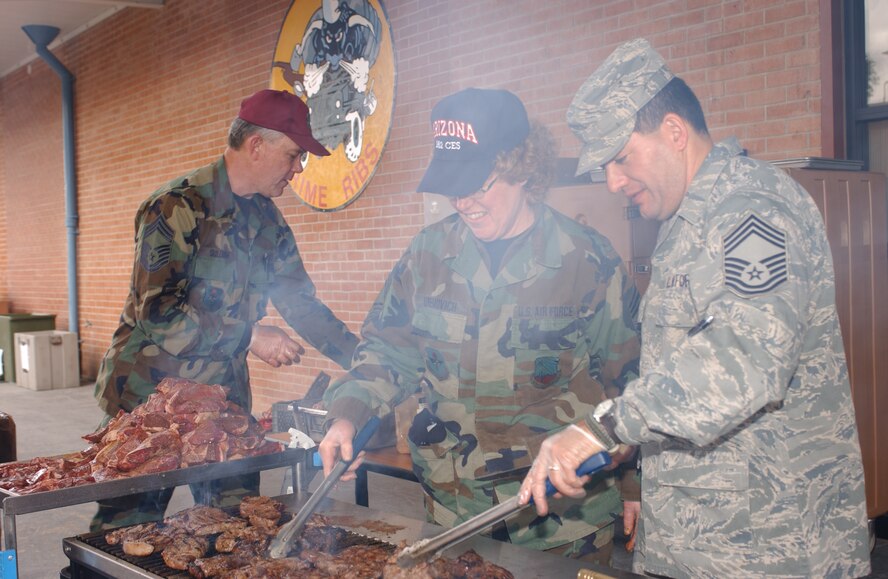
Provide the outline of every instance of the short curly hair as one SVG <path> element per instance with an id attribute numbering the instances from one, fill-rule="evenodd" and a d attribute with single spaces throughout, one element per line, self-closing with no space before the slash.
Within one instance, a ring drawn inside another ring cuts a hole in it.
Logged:
<path id="1" fill-rule="evenodd" d="M 531 204 L 536 204 L 544 202 L 555 176 L 557 148 L 554 138 L 548 128 L 536 121 L 531 121 L 529 134 L 523 143 L 510 151 L 503 152 L 498 155 L 494 169 L 494 173 L 501 174 L 508 183 L 516 183 L 524 181 L 523 189 L 527 192 Z"/>

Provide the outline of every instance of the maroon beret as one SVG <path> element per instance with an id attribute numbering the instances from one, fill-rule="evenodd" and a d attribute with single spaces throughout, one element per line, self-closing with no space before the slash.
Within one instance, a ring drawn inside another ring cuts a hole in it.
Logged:
<path id="1" fill-rule="evenodd" d="M 309 117 L 309 110 L 306 104 L 298 97 L 287 91 L 281 90 L 263 89 L 242 101 L 238 117 L 251 124 L 280 132 L 284 134 L 303 149 L 318 156 L 327 156 L 331 153 L 319 142 L 312 135 Z"/>

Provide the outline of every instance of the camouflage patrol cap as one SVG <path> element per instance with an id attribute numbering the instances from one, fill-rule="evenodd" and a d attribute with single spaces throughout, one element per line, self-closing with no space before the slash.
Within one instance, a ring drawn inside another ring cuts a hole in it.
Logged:
<path id="1" fill-rule="evenodd" d="M 626 144 L 635 126 L 637 112 L 653 98 L 674 76 L 663 59 L 650 45 L 647 40 L 640 38 L 625 43 L 616 48 L 606 60 L 580 87 L 568 109 L 566 116 L 569 127 L 583 144 L 576 174 L 581 174 L 602 166 L 613 159 Z"/>

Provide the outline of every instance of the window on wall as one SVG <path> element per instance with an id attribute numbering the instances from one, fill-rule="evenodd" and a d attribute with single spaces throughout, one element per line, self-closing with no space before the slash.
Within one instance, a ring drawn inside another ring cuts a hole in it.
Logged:
<path id="1" fill-rule="evenodd" d="M 847 155 L 849 159 L 863 161 L 869 170 L 888 173 L 888 0 L 846 0 L 844 4 L 846 70 L 847 136 Z"/>

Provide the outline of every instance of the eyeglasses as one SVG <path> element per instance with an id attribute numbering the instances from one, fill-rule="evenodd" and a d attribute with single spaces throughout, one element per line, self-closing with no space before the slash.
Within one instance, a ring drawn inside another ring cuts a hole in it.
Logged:
<path id="1" fill-rule="evenodd" d="M 488 184 L 483 186 L 477 191 L 482 194 L 482 195 L 487 193 L 493 186 L 497 181 L 499 176 L 501 175 L 497 174 Z"/>
<path id="2" fill-rule="evenodd" d="M 490 182 L 484 185 L 474 192 L 463 196 L 453 197 L 451 198 L 454 202 L 458 200 L 465 199 L 475 199 L 479 198 L 488 192 L 494 185 L 497 181 L 500 175 L 496 175 Z"/>

